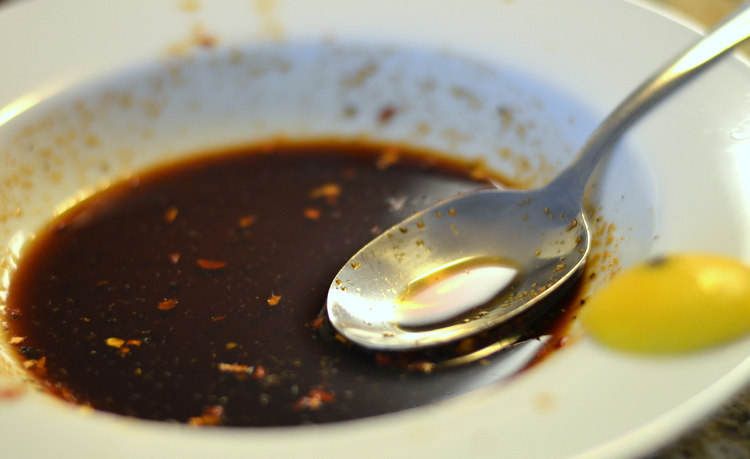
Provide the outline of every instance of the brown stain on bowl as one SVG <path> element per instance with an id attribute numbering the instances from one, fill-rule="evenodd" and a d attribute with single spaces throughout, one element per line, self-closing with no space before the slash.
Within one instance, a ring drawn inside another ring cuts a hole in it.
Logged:
<path id="1" fill-rule="evenodd" d="M 260 37 L 275 40 L 282 40 L 285 36 L 285 32 L 282 21 L 279 16 L 277 10 L 278 4 L 277 0 L 253 0 L 253 6 L 255 11 L 261 19 Z"/>

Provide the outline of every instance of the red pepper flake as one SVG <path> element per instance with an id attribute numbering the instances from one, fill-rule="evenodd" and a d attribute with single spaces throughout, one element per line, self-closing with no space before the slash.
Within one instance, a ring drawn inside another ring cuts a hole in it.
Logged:
<path id="1" fill-rule="evenodd" d="M 221 315 L 223 316 L 213 316 L 211 319 L 212 322 L 217 322 L 222 320 L 226 318 L 226 315 Z"/>
<path id="2" fill-rule="evenodd" d="M 321 328 L 323 326 L 325 319 L 324 317 L 318 317 L 311 323 L 312 328 L 317 329 Z"/>
<path id="3" fill-rule="evenodd" d="M 310 220 L 317 220 L 319 219 L 321 215 L 321 211 L 319 209 L 310 207 L 311 208 L 307 208 L 303 211 L 304 217 Z"/>
<path id="4" fill-rule="evenodd" d="M 46 357 L 41 357 L 34 366 L 34 370 L 36 374 L 40 377 L 45 377 L 47 373 L 46 364 Z"/>
<path id="5" fill-rule="evenodd" d="M 19 344 L 25 340 L 26 338 L 27 337 L 23 337 L 15 336 L 10 339 L 10 344 Z"/>
<path id="6" fill-rule="evenodd" d="M 163 301 L 158 304 L 158 309 L 165 311 L 171 310 L 172 309 L 178 304 L 178 300 L 176 299 L 170 299 Z"/>
<path id="7" fill-rule="evenodd" d="M 213 270 L 220 269 L 226 266 L 225 262 L 218 261 L 206 259 L 198 259 L 196 263 L 201 268 L 207 270 Z"/>
<path id="8" fill-rule="evenodd" d="M 16 386 L 12 386 L 4 387 L 0 388 L 0 400 L 13 400 L 17 399 L 22 396 L 25 392 L 25 387 L 18 385 Z"/>
<path id="9" fill-rule="evenodd" d="M 397 111 L 396 107 L 390 106 L 386 106 L 380 111 L 378 115 L 378 119 L 379 123 L 384 124 L 390 121 L 395 115 Z"/>
<path id="10" fill-rule="evenodd" d="M 398 148 L 394 146 L 389 147 L 385 148 L 376 161 L 376 167 L 380 170 L 384 170 L 399 161 L 400 152 Z"/>
<path id="11" fill-rule="evenodd" d="M 214 47 L 218 43 L 218 39 L 214 36 L 209 34 L 205 34 L 197 40 L 197 44 L 205 48 L 210 48 Z"/>
<path id="12" fill-rule="evenodd" d="M 168 223 L 172 223 L 175 220 L 178 215 L 179 211 L 176 207 L 171 207 L 166 210 L 166 211 L 163 217 L 164 222 Z"/>
<path id="13" fill-rule="evenodd" d="M 281 295 L 276 295 L 272 294 L 267 300 L 267 303 L 272 306 L 273 306 L 277 305 L 282 297 Z"/>
<path id="14" fill-rule="evenodd" d="M 59 394 L 65 401 L 76 404 L 78 403 L 78 399 L 68 390 L 64 388 L 60 387 L 58 388 Z"/>
<path id="15" fill-rule="evenodd" d="M 240 374 L 253 374 L 254 368 L 250 366 L 242 364 L 237 364 L 219 363 L 218 368 L 220 372 Z"/>
<path id="16" fill-rule="evenodd" d="M 293 407 L 295 411 L 300 411 L 306 409 L 314 411 L 322 407 L 323 404 L 335 402 L 335 394 L 315 389 L 310 391 L 307 395 L 302 397 L 294 403 Z"/>
<path id="17" fill-rule="evenodd" d="M 308 196 L 312 199 L 316 199 L 322 197 L 326 199 L 327 203 L 331 205 L 335 205 L 342 191 L 340 185 L 333 183 L 327 183 L 312 190 Z"/>
<path id="18" fill-rule="evenodd" d="M 330 403 L 335 402 L 335 396 L 333 393 L 320 390 L 311 390 L 309 394 L 310 397 L 319 399 L 325 403 Z"/>
<path id="19" fill-rule="evenodd" d="M 220 406 L 216 405 L 214 406 L 210 406 L 205 409 L 201 416 L 193 417 L 189 418 L 187 424 L 194 426 L 215 426 L 221 424 L 222 419 L 224 414 L 224 409 Z"/>
<path id="20" fill-rule="evenodd" d="M 125 343 L 125 340 L 119 338 L 111 337 L 106 340 L 106 344 L 109 346 L 113 347 L 118 348 L 122 347 Z"/>
<path id="21" fill-rule="evenodd" d="M 256 220 L 256 217 L 251 215 L 245 215 L 247 216 L 243 216 L 238 219 L 238 223 L 241 228 L 247 228 L 251 226 Z"/>
<path id="22" fill-rule="evenodd" d="M 256 366 L 252 374 L 253 378 L 257 379 L 261 379 L 267 375 L 267 372 L 263 366 L 259 365 L 257 366 Z"/>
<path id="23" fill-rule="evenodd" d="M 139 346 L 143 343 L 139 340 L 133 339 L 126 341 L 125 345 L 130 346 Z"/>
<path id="24" fill-rule="evenodd" d="M 178 253 L 173 253 L 168 255 L 169 260 L 174 264 L 177 264 L 180 258 L 180 254 Z"/>
<path id="25" fill-rule="evenodd" d="M 44 377 L 46 374 L 46 357 L 44 356 L 38 359 L 33 359 L 27 360 L 23 362 L 24 367 L 33 371 L 38 375 L 36 376 Z"/>

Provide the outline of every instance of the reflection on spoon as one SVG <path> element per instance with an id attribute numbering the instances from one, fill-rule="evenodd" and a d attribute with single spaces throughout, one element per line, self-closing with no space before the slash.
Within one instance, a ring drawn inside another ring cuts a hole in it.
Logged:
<path id="1" fill-rule="evenodd" d="M 451 319 L 488 303 L 512 284 L 519 274 L 519 269 L 498 258 L 490 257 L 477 257 L 460 259 L 426 273 L 410 282 L 405 292 L 391 310 L 392 315 L 391 320 L 404 327 L 418 327 L 431 325 Z"/>

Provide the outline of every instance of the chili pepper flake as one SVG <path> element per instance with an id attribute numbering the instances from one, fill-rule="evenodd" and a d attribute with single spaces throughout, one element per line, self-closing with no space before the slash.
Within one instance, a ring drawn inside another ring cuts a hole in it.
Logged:
<path id="1" fill-rule="evenodd" d="M 384 170 L 399 161 L 400 152 L 398 148 L 394 146 L 389 147 L 385 148 L 376 161 L 376 167 L 380 170 Z"/>
<path id="2" fill-rule="evenodd" d="M 281 295 L 277 295 L 273 294 L 267 299 L 267 303 L 272 306 L 273 306 L 277 305 L 282 297 Z"/>
<path id="3" fill-rule="evenodd" d="M 37 359 L 30 359 L 23 362 L 24 367 L 35 372 L 38 376 L 42 377 L 46 375 L 46 358 L 47 357 L 43 356 Z"/>
<path id="4" fill-rule="evenodd" d="M 78 404 L 80 402 L 79 401 L 76 396 L 71 393 L 68 389 L 60 387 L 59 389 L 58 387 L 59 393 L 59 394 L 64 400 L 74 404 Z"/>
<path id="5" fill-rule="evenodd" d="M 224 262 L 214 260 L 204 259 L 198 259 L 196 263 L 201 268 L 207 270 L 213 270 L 220 269 L 226 266 L 226 263 Z"/>
<path id="6" fill-rule="evenodd" d="M 312 328 L 316 329 L 320 329 L 323 325 L 325 321 L 325 318 L 323 317 L 317 317 L 311 324 Z"/>
<path id="7" fill-rule="evenodd" d="M 178 304 L 178 300 L 176 299 L 170 299 L 163 301 L 158 304 L 158 309 L 165 311 L 171 310 L 172 309 Z"/>
<path id="8" fill-rule="evenodd" d="M 295 411 L 308 410 L 316 410 L 321 408 L 324 404 L 335 402 L 335 396 L 333 393 L 315 389 L 310 391 L 307 395 L 302 397 L 294 403 L 293 407 Z"/>
<path id="9" fill-rule="evenodd" d="M 167 223 L 171 223 L 175 220 L 178 215 L 179 211 L 176 207 L 171 207 L 166 210 L 166 211 L 163 217 L 164 222 Z"/>
<path id="10" fill-rule="evenodd" d="M 311 208 L 306 208 L 303 212 L 304 217 L 310 220 L 317 220 L 319 219 L 321 215 L 321 211 L 319 209 L 310 207 Z"/>
<path id="11" fill-rule="evenodd" d="M 237 364 L 219 363 L 218 368 L 220 372 L 240 374 L 252 374 L 254 371 L 254 367 L 247 365 L 241 364 Z"/>
<path id="12" fill-rule="evenodd" d="M 389 122 L 395 115 L 397 111 L 396 107 L 390 106 L 386 106 L 379 112 L 378 117 L 378 121 L 382 124 Z"/>
<path id="13" fill-rule="evenodd" d="M 265 377 L 267 373 L 266 369 L 262 366 L 261 365 L 257 365 L 254 370 L 252 374 L 253 378 L 257 379 L 261 379 Z"/>
<path id="14" fill-rule="evenodd" d="M 25 340 L 27 338 L 25 337 L 15 336 L 10 339 L 10 344 L 19 344 Z"/>
<path id="15" fill-rule="evenodd" d="M 213 426 L 220 425 L 222 421 L 224 414 L 224 410 L 222 406 L 216 405 L 207 407 L 201 415 L 196 417 L 192 417 L 188 419 L 188 424 L 194 426 Z"/>
<path id="16" fill-rule="evenodd" d="M 178 253 L 173 253 L 168 255 L 169 260 L 174 264 L 177 264 L 180 258 L 180 254 Z"/>
<path id="17" fill-rule="evenodd" d="M 335 205 L 342 191 L 340 185 L 333 183 L 327 183 L 312 190 L 308 196 L 312 199 L 322 198 L 321 197 L 325 198 L 328 204 Z"/>
<path id="18" fill-rule="evenodd" d="M 14 400 L 22 396 L 25 392 L 25 388 L 19 384 L 14 386 L 4 387 L 0 388 L 0 400 Z"/>
<path id="19" fill-rule="evenodd" d="M 122 347 L 125 343 L 125 340 L 119 338 L 111 337 L 106 340 L 106 344 L 109 346 L 113 347 L 118 348 Z"/>
<path id="20" fill-rule="evenodd" d="M 256 220 L 256 217 L 251 215 L 247 215 L 240 217 L 238 220 L 238 225 L 242 228 L 247 228 L 251 226 Z"/>

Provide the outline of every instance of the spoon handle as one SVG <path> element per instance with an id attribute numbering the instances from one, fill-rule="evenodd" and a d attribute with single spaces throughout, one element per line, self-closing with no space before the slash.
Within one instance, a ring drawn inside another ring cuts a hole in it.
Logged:
<path id="1" fill-rule="evenodd" d="M 581 197 L 588 180 L 600 160 L 611 148 L 629 126 L 645 112 L 674 89 L 706 67 L 708 63 L 714 60 L 750 36 L 750 2 L 746 2 L 677 60 L 647 80 L 627 97 L 598 127 L 588 139 L 579 152 L 578 158 L 555 179 L 553 183 L 579 183 Z"/>

